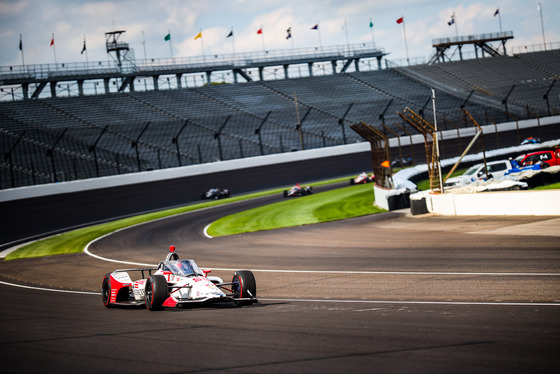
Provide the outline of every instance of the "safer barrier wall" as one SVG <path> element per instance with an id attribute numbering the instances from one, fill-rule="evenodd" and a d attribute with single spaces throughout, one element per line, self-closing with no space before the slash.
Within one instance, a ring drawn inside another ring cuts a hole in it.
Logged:
<path id="1" fill-rule="evenodd" d="M 448 193 L 442 194 L 438 193 L 434 193 L 426 195 L 426 205 L 428 212 L 446 215 L 466 216 L 471 215 L 545 215 L 560 216 L 560 190 L 543 190 L 539 191 L 514 191 L 471 193 Z"/>

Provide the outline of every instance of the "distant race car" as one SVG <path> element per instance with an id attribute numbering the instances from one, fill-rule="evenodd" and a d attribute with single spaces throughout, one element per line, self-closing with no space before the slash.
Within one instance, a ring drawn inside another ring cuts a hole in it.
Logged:
<path id="1" fill-rule="evenodd" d="M 375 181 L 375 177 L 373 174 L 370 176 L 365 172 L 363 172 L 356 177 L 357 178 L 352 178 L 350 179 L 350 183 L 351 185 L 358 184 L 362 184 L 369 183 Z"/>
<path id="2" fill-rule="evenodd" d="M 391 166 L 394 167 L 402 167 L 409 166 L 413 165 L 413 161 L 412 158 L 401 158 L 403 159 L 397 158 L 391 162 Z"/>
<path id="3" fill-rule="evenodd" d="M 541 139 L 539 138 L 535 138 L 531 136 L 525 139 L 521 142 L 521 145 L 532 144 L 537 144 L 541 143 Z"/>
<path id="4" fill-rule="evenodd" d="M 298 183 L 290 189 L 288 190 L 284 190 L 282 195 L 286 198 L 287 197 L 298 197 L 306 195 L 309 195 L 313 193 L 313 189 L 311 186 L 301 187 Z"/>
<path id="5" fill-rule="evenodd" d="M 150 311 L 162 309 L 166 307 L 182 307 L 195 304 L 209 304 L 219 302 L 233 302 L 239 306 L 251 305 L 258 302 L 256 295 L 256 283 L 253 273 L 248 270 L 235 271 L 231 283 L 224 283 L 221 278 L 208 276 L 209 269 L 200 270 L 194 260 L 179 260 L 179 256 L 175 252 L 175 247 L 171 246 L 165 261 L 161 261 L 157 267 L 153 268 L 119 269 L 105 275 L 102 282 L 102 302 L 106 307 L 121 306 L 138 306 L 145 305 Z M 133 281 L 128 273 L 142 274 L 140 279 Z"/>
<path id="6" fill-rule="evenodd" d="M 230 196 L 230 193 L 228 189 L 211 188 L 207 191 L 203 193 L 202 192 L 201 199 L 211 199 L 218 200 L 216 199 L 226 198 Z"/>

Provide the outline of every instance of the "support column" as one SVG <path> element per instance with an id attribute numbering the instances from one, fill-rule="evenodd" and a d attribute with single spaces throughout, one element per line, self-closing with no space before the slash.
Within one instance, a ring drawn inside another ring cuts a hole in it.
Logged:
<path id="1" fill-rule="evenodd" d="M 211 71 L 207 71 L 206 74 L 207 79 L 207 83 L 210 87 L 211 83 L 211 73 L 212 73 Z"/>
<path id="2" fill-rule="evenodd" d="M 78 88 L 79 97 L 80 96 L 84 96 L 83 90 L 83 86 L 84 80 L 78 80 L 77 82 Z"/>
<path id="3" fill-rule="evenodd" d="M 56 87 L 57 83 L 56 81 L 54 82 L 50 82 L 51 97 L 54 98 L 56 97 Z"/>
<path id="4" fill-rule="evenodd" d="M 109 94 L 110 93 L 109 84 L 109 80 L 111 79 L 107 78 L 105 78 L 103 79 L 104 83 L 105 94 Z"/>
<path id="5" fill-rule="evenodd" d="M 154 90 L 159 90 L 159 82 L 158 84 L 159 75 L 158 77 L 157 75 L 152 77 L 153 81 Z"/>
<path id="6" fill-rule="evenodd" d="M 312 71 L 313 63 L 311 62 L 308 63 L 308 69 L 310 78 L 312 75 L 313 77 L 313 69 Z"/>
<path id="7" fill-rule="evenodd" d="M 25 100 L 29 99 L 29 95 L 28 91 L 29 85 L 28 83 L 23 83 L 22 86 L 22 91 L 24 100 Z"/>
<path id="8" fill-rule="evenodd" d="M 264 67 L 259 67 L 258 69 L 259 73 L 259 77 L 260 81 L 263 81 L 264 80 L 263 75 L 263 71 Z"/>
<path id="9" fill-rule="evenodd" d="M 177 74 L 176 75 L 177 85 L 178 89 L 181 89 L 182 88 L 182 84 L 181 79 L 182 79 L 182 75 L 183 74 L 179 73 Z"/>
<path id="10" fill-rule="evenodd" d="M 355 68 L 356 72 L 359 72 L 359 58 L 355 58 L 354 60 Z"/>
<path id="11" fill-rule="evenodd" d="M 288 72 L 289 65 L 287 64 L 283 65 L 283 66 L 285 77 L 285 79 L 289 79 Z"/>
<path id="12" fill-rule="evenodd" d="M 336 71 L 336 64 L 337 66 L 336 60 L 332 60 L 334 61 L 331 61 L 332 69 L 332 73 L 334 74 L 338 73 Z"/>

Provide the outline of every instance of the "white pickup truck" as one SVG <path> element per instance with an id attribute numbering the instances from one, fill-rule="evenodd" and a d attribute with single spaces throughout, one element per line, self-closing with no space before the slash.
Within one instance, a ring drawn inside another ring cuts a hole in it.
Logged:
<path id="1" fill-rule="evenodd" d="M 445 183 L 445 187 L 459 187 L 473 182 L 479 180 L 486 180 L 486 174 L 484 171 L 484 164 L 480 163 L 471 167 L 463 174 L 459 176 L 449 178 Z M 487 162 L 488 174 L 488 179 L 500 179 L 505 176 L 506 173 L 514 167 L 509 160 L 500 160 L 498 161 Z"/>

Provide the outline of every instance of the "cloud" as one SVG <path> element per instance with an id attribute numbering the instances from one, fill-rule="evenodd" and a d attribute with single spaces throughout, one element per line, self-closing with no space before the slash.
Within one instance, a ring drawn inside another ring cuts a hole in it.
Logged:
<path id="1" fill-rule="evenodd" d="M 394 23 L 401 15 L 405 16 L 409 55 L 427 57 L 434 53 L 431 39 L 455 35 L 455 27 L 447 25 L 453 10 L 456 14 L 457 28 L 460 35 L 477 34 L 499 31 L 498 18 L 493 16 L 496 6 L 500 5 L 500 12 L 504 31 L 514 30 L 515 39 L 507 44 L 542 43 L 539 15 L 535 4 L 519 0 L 511 0 L 501 4 L 486 4 L 482 1 L 464 0 L 455 4 L 438 0 L 394 0 L 389 2 L 354 0 L 339 1 L 331 0 L 202 0 L 0 0 L 0 43 L 4 52 L 0 57 L 0 65 L 21 63 L 18 48 L 19 34 L 23 34 L 26 64 L 53 63 L 52 51 L 49 47 L 51 33 L 55 33 L 58 62 L 84 61 L 85 57 L 79 54 L 85 33 L 90 61 L 107 61 L 104 34 L 114 28 L 127 31 L 122 37 L 135 51 L 136 58 L 144 58 L 144 40 L 147 58 L 169 58 L 169 44 L 162 39 L 171 30 L 175 57 L 191 58 L 201 55 L 201 42 L 192 40 L 199 31 L 203 31 L 205 53 L 212 54 L 232 53 L 234 40 L 224 38 L 233 26 L 235 35 L 235 52 L 240 53 L 262 52 L 264 38 L 266 50 L 317 47 L 321 36 L 323 46 L 347 44 L 346 31 L 350 43 L 371 42 L 370 17 L 374 23 L 373 33 L 376 44 L 391 53 L 390 59 L 404 58 L 405 54 L 402 26 Z M 560 27 L 553 17 L 560 12 L 560 3 L 548 0 L 542 0 L 547 42 L 558 41 Z M 286 29 L 291 26 L 293 39 L 286 40 Z M 261 25 L 265 26 L 263 36 L 256 35 L 256 31 Z M 319 32 L 309 29 L 318 22 L 320 26 Z M 340 28 L 346 18 L 348 30 Z"/>

